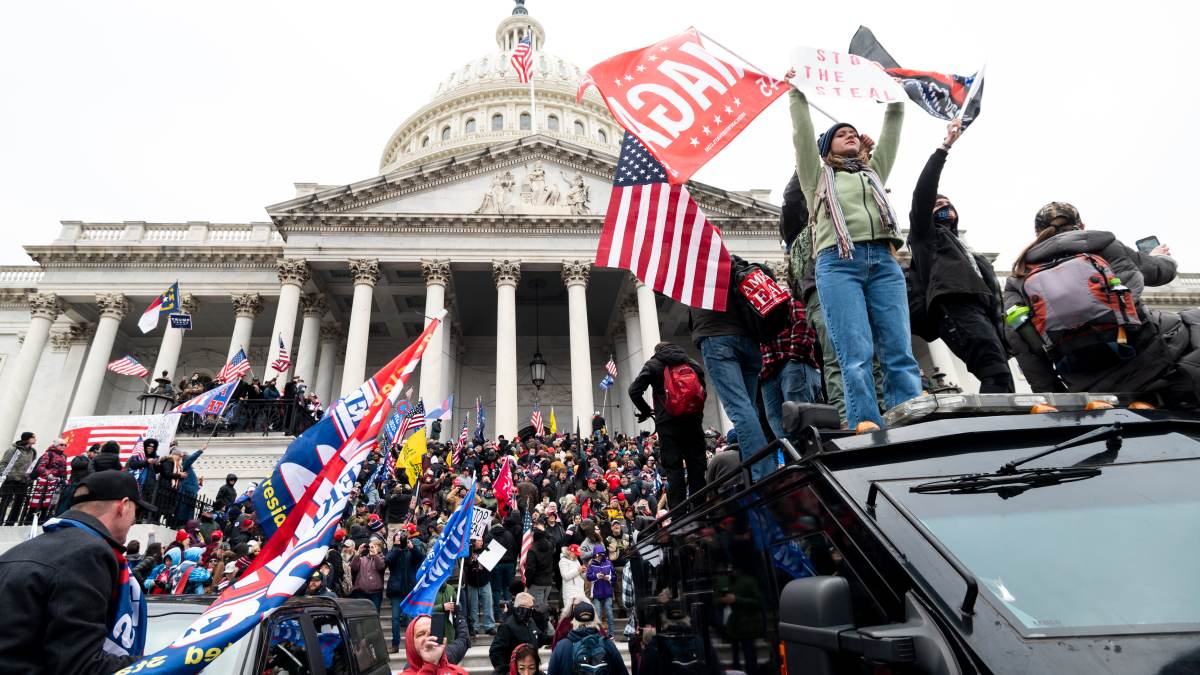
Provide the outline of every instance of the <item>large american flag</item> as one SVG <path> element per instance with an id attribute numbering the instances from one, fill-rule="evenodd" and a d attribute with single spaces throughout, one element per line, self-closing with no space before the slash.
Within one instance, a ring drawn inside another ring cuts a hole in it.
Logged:
<path id="1" fill-rule="evenodd" d="M 457 467 L 461 466 L 463 455 L 468 439 L 468 422 L 464 421 L 463 427 L 460 433 L 452 458 L 452 466 Z"/>
<path id="2" fill-rule="evenodd" d="M 533 542 L 532 521 L 532 505 L 524 512 L 523 527 L 523 534 L 520 549 L 517 574 L 523 579 L 525 578 L 525 571 L 528 553 L 532 547 Z"/>
<path id="3" fill-rule="evenodd" d="M 540 405 L 535 403 L 531 414 L 530 423 L 533 427 L 535 436 L 539 436 L 542 435 L 542 422 L 543 420 Z"/>
<path id="4" fill-rule="evenodd" d="M 245 353 L 241 347 L 238 351 L 219 372 L 216 377 L 217 382 L 224 383 L 240 379 L 251 370 L 251 366 Z"/>
<path id="5" fill-rule="evenodd" d="M 148 369 L 131 356 L 127 355 L 120 359 L 114 360 L 107 365 L 107 370 L 123 375 L 127 375 L 142 378 L 146 377 L 149 373 Z"/>
<path id="6" fill-rule="evenodd" d="M 533 74 L 533 68 L 532 47 L 530 35 L 526 34 L 519 42 L 511 55 L 510 62 L 517 73 L 519 82 L 523 83 L 527 83 L 531 81 Z"/>
<path id="7" fill-rule="evenodd" d="M 667 182 L 667 172 L 636 137 L 626 132 L 614 177 L 614 184 L 595 261 L 597 265 L 628 270 L 654 290 L 692 307 L 724 311 L 730 282 L 730 257 L 719 232 L 705 217 L 684 185 L 672 185 Z"/>
<path id="8" fill-rule="evenodd" d="M 271 368 L 279 373 L 283 373 L 289 368 L 291 364 L 289 351 L 284 342 L 281 335 L 278 335 L 278 355 L 275 361 L 271 362 Z"/>

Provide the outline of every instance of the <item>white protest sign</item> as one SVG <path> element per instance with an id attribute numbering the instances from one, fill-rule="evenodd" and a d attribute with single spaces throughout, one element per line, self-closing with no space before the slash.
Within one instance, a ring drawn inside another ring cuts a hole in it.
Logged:
<path id="1" fill-rule="evenodd" d="M 482 539 L 490 527 L 492 516 L 492 511 L 483 507 L 475 506 L 473 508 L 472 522 L 471 539 Z"/>
<path id="2" fill-rule="evenodd" d="M 796 47 L 791 54 L 791 64 L 796 73 L 790 83 L 809 94 L 833 100 L 871 100 L 889 103 L 906 100 L 903 88 L 876 63 L 867 59 L 830 50 L 807 47 Z"/>
<path id="3" fill-rule="evenodd" d="M 508 549 L 501 544 L 497 540 L 493 540 L 485 550 L 479 557 L 479 562 L 486 570 L 491 571 L 504 555 Z"/>

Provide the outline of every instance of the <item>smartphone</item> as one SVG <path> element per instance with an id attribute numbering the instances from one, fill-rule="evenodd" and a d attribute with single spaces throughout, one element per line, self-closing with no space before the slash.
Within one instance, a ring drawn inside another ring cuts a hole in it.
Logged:
<path id="1" fill-rule="evenodd" d="M 1148 254 L 1152 250 L 1160 245 L 1158 238 L 1155 236 L 1149 236 L 1137 241 L 1136 245 L 1139 251 L 1144 254 Z"/>
<path id="2" fill-rule="evenodd" d="M 447 614 L 438 612 L 431 615 L 431 624 L 430 635 L 438 640 L 438 644 L 444 644 L 445 640 Z"/>

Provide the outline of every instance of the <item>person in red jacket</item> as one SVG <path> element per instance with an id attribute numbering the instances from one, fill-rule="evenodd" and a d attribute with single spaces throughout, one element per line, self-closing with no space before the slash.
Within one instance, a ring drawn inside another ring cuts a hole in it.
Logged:
<path id="1" fill-rule="evenodd" d="M 439 642 L 437 638 L 431 635 L 431 617 L 427 615 L 420 615 L 410 622 L 406 630 L 405 643 L 407 665 L 400 675 L 467 675 L 468 671 L 458 666 L 450 664 L 445 654 L 445 645 Z"/>

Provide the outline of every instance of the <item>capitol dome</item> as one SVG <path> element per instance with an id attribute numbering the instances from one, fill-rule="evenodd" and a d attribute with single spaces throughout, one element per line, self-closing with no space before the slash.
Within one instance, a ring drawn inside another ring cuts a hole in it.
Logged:
<path id="1" fill-rule="evenodd" d="M 503 19 L 495 31 L 497 50 L 470 61 L 453 72 L 439 84 L 432 100 L 404 121 L 388 140 L 380 164 L 381 174 L 537 133 L 614 155 L 618 154 L 622 131 L 604 105 L 595 88 L 589 89 L 581 102 L 576 103 L 576 91 L 585 72 L 572 62 L 544 51 L 545 33 L 539 22 L 527 14 L 522 0 L 518 0 L 512 15 Z M 532 113 L 529 84 L 520 83 L 510 60 L 513 50 L 526 32 L 531 32 L 534 52 L 534 76 L 535 106 Z"/>

